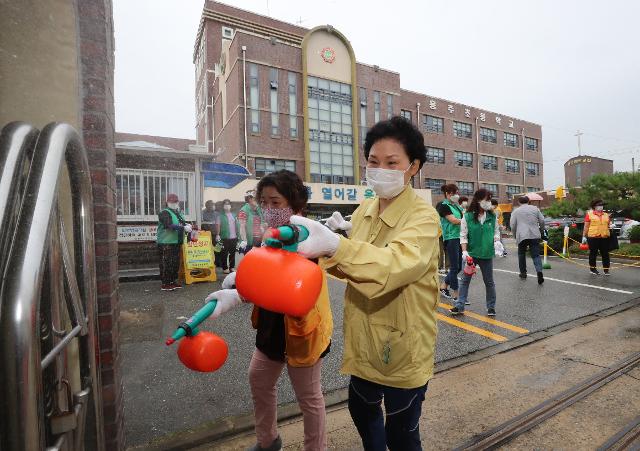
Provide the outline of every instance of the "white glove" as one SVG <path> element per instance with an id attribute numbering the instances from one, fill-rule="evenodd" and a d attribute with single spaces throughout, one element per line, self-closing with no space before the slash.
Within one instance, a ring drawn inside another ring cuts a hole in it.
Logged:
<path id="1" fill-rule="evenodd" d="M 235 286 L 236 272 L 231 273 L 225 277 L 221 285 L 223 289 L 231 289 Z"/>
<path id="2" fill-rule="evenodd" d="M 343 230 L 347 232 L 351 230 L 352 226 L 351 222 L 346 221 L 341 214 L 342 213 L 335 211 L 331 216 L 326 222 L 326 224 L 330 229 L 334 231 L 339 230 Z"/>
<path id="3" fill-rule="evenodd" d="M 307 228 L 309 232 L 308 238 L 298 244 L 298 254 L 306 258 L 316 258 L 322 256 L 333 256 L 337 250 L 340 240 L 339 236 L 318 222 L 301 216 L 293 215 L 290 219 L 290 223 L 296 225 L 303 226 Z"/>
<path id="4" fill-rule="evenodd" d="M 242 250 L 246 249 L 247 245 L 247 241 L 245 240 L 246 241 L 241 241 L 239 244 L 239 248 Z"/>
<path id="5" fill-rule="evenodd" d="M 214 320 L 238 305 L 242 304 L 242 301 L 236 289 L 223 289 L 209 294 L 205 300 L 206 304 L 207 303 L 213 300 L 217 300 L 217 305 L 210 317 Z"/>
<path id="6" fill-rule="evenodd" d="M 215 240 L 216 238 L 216 242 L 222 241 L 221 240 L 221 239 L 220 235 L 216 235 Z"/>
<path id="7" fill-rule="evenodd" d="M 466 263 L 467 259 L 468 259 L 469 255 L 467 251 L 463 251 L 462 253 L 462 257 L 463 263 Z"/>
<path id="8" fill-rule="evenodd" d="M 581 242 L 583 243 L 581 244 L 587 244 L 587 238 L 585 237 L 583 237 Z"/>
<path id="9" fill-rule="evenodd" d="M 187 223 L 187 224 L 184 225 L 184 231 L 187 233 L 191 233 L 193 229 L 192 225 Z"/>

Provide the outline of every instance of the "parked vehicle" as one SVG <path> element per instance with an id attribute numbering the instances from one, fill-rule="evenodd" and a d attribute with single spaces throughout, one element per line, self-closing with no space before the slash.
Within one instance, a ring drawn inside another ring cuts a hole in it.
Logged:
<path id="1" fill-rule="evenodd" d="M 621 226 L 619 232 L 619 237 L 624 239 L 628 239 L 629 237 L 629 233 L 632 227 L 639 225 L 640 227 L 640 221 L 636 221 L 628 218 L 625 218 L 625 220 Z"/>

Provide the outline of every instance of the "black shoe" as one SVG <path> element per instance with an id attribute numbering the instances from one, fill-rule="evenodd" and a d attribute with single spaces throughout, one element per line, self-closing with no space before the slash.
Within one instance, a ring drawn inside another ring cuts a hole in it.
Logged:
<path id="1" fill-rule="evenodd" d="M 610 276 L 610 274 L 609 269 L 605 269 L 603 270 L 604 276 Z"/>
<path id="2" fill-rule="evenodd" d="M 544 279 L 543 272 L 539 272 L 537 273 L 538 283 L 539 285 L 544 283 Z"/>
<path id="3" fill-rule="evenodd" d="M 590 269 L 590 273 L 593 275 L 600 275 L 600 273 L 597 269 L 593 268 L 594 269 Z"/>
<path id="4" fill-rule="evenodd" d="M 452 316 L 457 316 L 462 314 L 465 313 L 461 311 L 456 307 L 454 307 L 449 310 L 449 311 Z"/>
<path id="5" fill-rule="evenodd" d="M 491 308 L 487 310 L 487 316 L 491 317 L 495 317 L 496 315 L 495 309 Z"/>
<path id="6" fill-rule="evenodd" d="M 527 278 L 527 273 L 520 273 L 519 276 L 519 278 L 524 280 L 525 279 Z"/>
<path id="7" fill-rule="evenodd" d="M 280 436 L 278 436 L 272 443 L 269 447 L 265 448 L 260 447 L 259 444 L 255 444 L 255 445 L 247 449 L 247 451 L 280 451 L 282 448 L 282 441 Z"/>
<path id="8" fill-rule="evenodd" d="M 451 299 L 452 297 L 450 292 L 449 289 L 445 288 L 442 288 L 439 290 L 442 295 L 443 296 L 447 299 Z"/>

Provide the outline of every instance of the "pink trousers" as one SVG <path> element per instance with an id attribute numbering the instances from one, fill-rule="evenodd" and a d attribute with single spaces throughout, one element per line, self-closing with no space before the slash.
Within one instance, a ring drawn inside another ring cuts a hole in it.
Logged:
<path id="1" fill-rule="evenodd" d="M 277 399 L 276 384 L 285 365 L 299 405 L 303 414 L 304 434 L 304 451 L 321 451 L 326 449 L 325 416 L 325 405 L 320 381 L 321 359 L 314 365 L 310 367 L 293 367 L 282 362 L 272 360 L 256 348 L 249 367 L 249 378 L 254 407 L 255 428 L 258 444 L 262 447 L 267 447 L 278 437 L 277 426 Z"/>

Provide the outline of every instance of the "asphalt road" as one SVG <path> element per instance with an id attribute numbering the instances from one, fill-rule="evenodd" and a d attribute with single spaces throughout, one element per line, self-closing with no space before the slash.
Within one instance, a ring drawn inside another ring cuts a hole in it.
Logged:
<path id="1" fill-rule="evenodd" d="M 223 367 L 215 373 L 202 374 L 187 370 L 178 360 L 175 346 L 167 348 L 163 340 L 172 333 L 178 323 L 200 307 L 205 296 L 219 287 L 218 283 L 195 284 L 173 292 L 160 292 L 158 281 L 126 282 L 120 285 L 121 307 L 121 342 L 125 411 L 125 429 L 128 446 L 140 444 L 220 418 L 248 413 L 252 410 L 247 371 L 254 345 L 255 334 L 250 323 L 251 305 L 243 305 L 215 321 L 209 321 L 204 328 L 224 337 L 229 346 L 229 358 Z M 611 277 L 589 275 L 587 268 L 551 258 L 552 269 L 545 272 L 547 281 L 540 287 L 533 276 L 524 282 L 517 277 L 517 256 L 513 255 L 495 260 L 495 275 L 497 287 L 496 323 L 485 317 L 484 288 L 480 278 L 472 281 L 469 299 L 471 303 L 467 311 L 477 313 L 454 318 L 457 322 L 451 323 L 445 307 L 438 307 L 440 317 L 436 356 L 438 362 L 469 353 L 519 336 L 527 331 L 533 332 L 593 313 L 636 297 L 640 294 L 640 268 L 619 267 L 613 270 Z M 342 317 L 344 284 L 330 279 L 329 284 L 335 326 L 331 353 L 324 359 L 322 381 L 325 392 L 346 386 L 347 377 L 339 373 L 342 346 Z M 294 396 L 287 377 L 281 377 L 279 387 L 279 403 L 294 401 Z M 534 272 L 529 259 L 529 271 Z"/>

